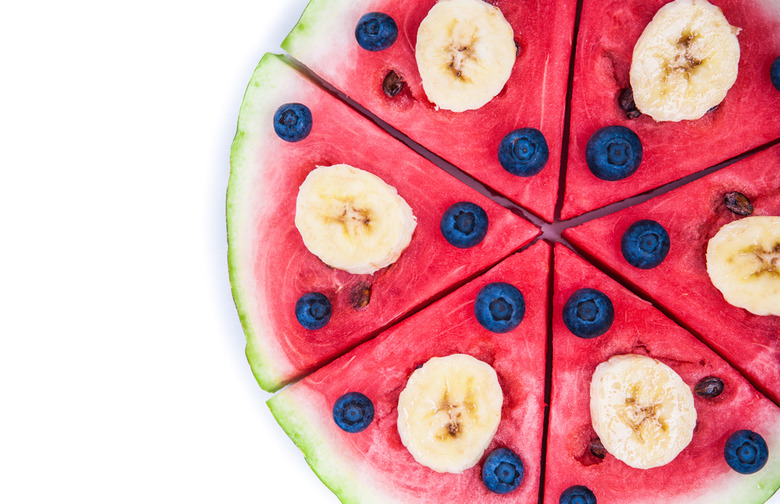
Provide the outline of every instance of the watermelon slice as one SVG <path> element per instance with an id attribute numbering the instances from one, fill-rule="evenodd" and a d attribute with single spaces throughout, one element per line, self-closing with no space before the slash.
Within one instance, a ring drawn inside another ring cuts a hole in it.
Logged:
<path id="1" fill-rule="evenodd" d="M 551 1 L 542 0 L 494 0 L 489 3 L 498 7 L 512 26 L 519 53 L 508 82 L 501 93 L 481 108 L 458 113 L 436 108 L 428 99 L 423 89 L 415 58 L 418 27 L 436 0 L 311 0 L 298 23 L 282 44 L 283 48 L 319 76 L 412 140 L 524 207 L 551 222 L 557 197 L 567 81 L 576 7 L 575 0 Z M 549 147 L 549 158 L 543 169 L 534 176 L 524 177 L 513 175 L 503 169 L 498 159 L 498 148 L 503 137 L 513 130 L 528 127 L 541 130 Z M 375 11 L 387 14 L 396 21 L 398 32 L 397 40 L 387 49 L 376 51 L 363 50 L 356 40 L 355 29 L 362 15 Z M 392 98 L 383 91 L 383 82 L 392 70 L 404 81 L 404 89 Z"/>
<path id="2" fill-rule="evenodd" d="M 528 249 L 510 257 L 485 274 L 344 356 L 277 394 L 268 403 L 276 419 L 306 455 L 307 461 L 318 475 L 345 503 L 506 502 L 536 503 L 538 499 L 544 406 L 545 360 L 547 333 L 548 282 L 550 246 L 539 241 Z M 504 396 L 501 418 L 497 432 L 484 455 L 500 447 L 514 451 L 522 460 L 525 473 L 519 486 L 509 494 L 501 495 L 487 490 L 480 477 L 484 458 L 475 466 L 459 474 L 436 472 L 417 463 L 401 441 L 396 425 L 399 395 L 404 388 L 411 373 L 429 358 L 464 353 L 490 364 L 496 371 Z M 517 328 L 503 333 L 490 332 L 480 325 L 473 310 L 479 290 L 491 282 L 507 282 L 519 288 L 525 300 L 525 314 Z M 373 402 L 375 415 L 363 432 L 346 433 L 334 421 L 332 412 L 335 402 L 348 392 L 361 392 Z"/>
<path id="3" fill-rule="evenodd" d="M 764 503 L 780 486 L 780 410 L 751 386 L 743 377 L 689 333 L 665 317 L 661 313 L 563 246 L 555 245 L 555 257 L 553 311 L 553 363 L 551 407 L 549 424 L 544 502 L 558 504 L 562 492 L 575 485 L 587 486 L 600 503 L 620 504 L 693 503 Z M 665 465 L 650 469 L 635 469 L 618 460 L 593 441 L 598 438 L 591 424 L 589 392 L 591 377 L 597 365 L 613 356 L 623 354 L 647 355 L 669 366 L 694 390 L 702 379 L 712 377 L 721 380 L 723 387 L 719 395 L 707 398 L 713 391 L 702 390 L 704 395 L 694 394 L 697 420 L 691 443 L 673 460 Z M 614 322 L 602 335 L 589 339 L 574 336 L 563 320 L 563 307 L 573 293 L 582 288 L 595 288 L 608 296 L 614 308 Z M 761 434 L 769 448 L 769 458 L 763 468 L 752 474 L 741 474 L 731 469 L 723 456 L 727 440 L 733 433 L 745 429 Z"/>
<path id="4" fill-rule="evenodd" d="M 247 356 L 261 387 L 272 391 L 328 362 L 446 290 L 500 261 L 540 233 L 535 226 L 496 204 L 446 174 L 294 70 L 283 57 L 265 55 L 252 77 L 241 109 L 237 133 L 231 153 L 231 167 L 227 203 L 230 272 L 234 298 L 247 335 Z M 330 268 L 307 250 L 294 223 L 297 189 L 316 165 L 332 165 L 344 163 L 372 172 L 397 189 L 418 219 L 411 243 L 396 263 L 371 275 L 357 275 Z M 470 201 L 485 209 L 490 224 L 483 242 L 470 248 L 455 248 L 445 240 L 439 227 L 444 211 L 457 202 Z M 275 110 L 286 103 L 302 103 L 310 109 L 314 124 L 308 136 L 297 142 L 284 141 L 273 132 Z M 295 319 L 295 301 L 308 292 L 322 292 L 332 303 L 332 317 L 325 327 L 315 330 L 306 329 Z"/>
<path id="5" fill-rule="evenodd" d="M 634 45 L 647 24 L 668 0 L 584 0 L 576 50 L 571 109 L 571 124 L 564 201 L 560 218 L 567 219 L 654 188 L 716 164 L 780 137 L 780 94 L 770 81 L 770 66 L 780 52 L 780 4 L 775 0 L 716 0 L 711 3 L 720 7 L 731 25 L 741 28 L 738 37 L 741 53 L 737 80 L 721 104 L 698 120 L 675 122 L 656 122 L 646 114 L 629 120 L 619 104 L 620 92 L 629 86 L 629 71 Z M 597 129 L 615 125 L 627 127 L 637 134 L 642 144 L 643 156 L 637 171 L 627 178 L 614 181 L 602 180 L 592 174 L 586 162 L 586 145 Z"/>
<path id="6" fill-rule="evenodd" d="M 780 144 L 733 164 L 701 179 L 643 203 L 565 231 L 563 235 L 587 254 L 656 301 L 742 372 L 761 390 L 776 402 L 780 401 L 780 317 L 770 315 L 758 316 L 729 304 L 711 282 L 706 269 L 706 242 L 724 225 L 742 217 L 725 207 L 725 194 L 736 191 L 748 197 L 754 209 L 753 215 L 780 215 Z M 668 255 L 658 266 L 648 269 L 635 268 L 628 263 L 621 253 L 621 240 L 624 233 L 633 223 L 645 219 L 657 222 L 668 232 L 670 244 Z"/>

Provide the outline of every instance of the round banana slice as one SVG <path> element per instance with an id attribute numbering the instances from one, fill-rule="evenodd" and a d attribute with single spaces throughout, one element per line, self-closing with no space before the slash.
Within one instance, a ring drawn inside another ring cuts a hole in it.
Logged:
<path id="1" fill-rule="evenodd" d="M 329 266 L 356 274 L 370 274 L 395 262 L 409 244 L 416 225 L 416 219 L 410 207 L 394 188 L 375 175 L 345 164 L 330 166 L 319 166 L 308 175 L 300 187 L 296 203 L 295 224 L 300 233 L 307 248 Z"/>
<path id="2" fill-rule="evenodd" d="M 697 417 L 692 391 L 674 370 L 656 360 L 646 356 L 629 354 L 612 357 L 597 366 L 592 378 L 590 392 L 590 408 L 593 427 L 607 451 L 631 467 L 642 469 L 647 469 L 664 465 L 673 460 L 691 441 Z"/>
<path id="3" fill-rule="evenodd" d="M 780 216 L 750 216 L 723 226 L 709 241 L 706 256 L 708 274 L 713 284 L 723 295 L 726 301 L 732 305 L 745 309 L 756 315 L 773 315 L 780 316 Z"/>
<path id="4" fill-rule="evenodd" d="M 429 100 L 439 108 L 459 112 L 480 108 L 498 94 L 509 79 L 516 57 L 513 29 L 498 8 L 479 0 L 441 0 L 432 7 L 419 26 L 415 51 L 416 59 L 424 90 Z"/>
<path id="5" fill-rule="evenodd" d="M 473 357 L 463 354 L 454 354 L 449 356 L 432 358 L 413 372 L 399 398 L 397 425 L 401 440 L 417 462 L 437 472 L 459 473 L 475 465 L 480 459 L 496 433 L 501 417 L 503 395 L 495 370 L 489 365 Z"/>
<path id="6" fill-rule="evenodd" d="M 698 119 L 723 100 L 737 78 L 740 48 L 736 35 L 740 30 L 730 25 L 720 9 L 705 0 L 676 0 L 661 7 L 635 44 L 630 71 L 630 81 L 637 108 L 657 121 L 677 121 Z"/>

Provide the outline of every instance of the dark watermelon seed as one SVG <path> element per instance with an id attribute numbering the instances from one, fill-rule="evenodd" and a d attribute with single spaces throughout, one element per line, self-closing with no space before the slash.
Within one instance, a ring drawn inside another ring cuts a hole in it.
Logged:
<path id="1" fill-rule="evenodd" d="M 516 58 L 519 57 L 520 53 L 520 44 L 518 40 L 516 39 L 515 38 L 514 43 L 516 47 Z"/>
<path id="2" fill-rule="evenodd" d="M 734 191 L 727 193 L 724 197 L 724 202 L 726 207 L 732 212 L 738 215 L 744 216 L 748 216 L 752 214 L 754 210 L 754 208 L 748 197 L 739 192 Z"/>
<path id="3" fill-rule="evenodd" d="M 700 380 L 696 385 L 694 390 L 697 395 L 708 399 L 716 397 L 722 393 L 724 389 L 724 383 L 719 377 L 709 376 Z"/>
<path id="4" fill-rule="evenodd" d="M 372 285 L 360 280 L 350 291 L 350 303 L 353 309 L 358 310 L 362 310 L 366 308 L 370 301 L 371 295 L 371 291 Z"/>
<path id="5" fill-rule="evenodd" d="M 603 445 L 599 438 L 597 438 L 591 441 L 589 449 L 591 454 L 600 459 L 604 459 L 606 457 L 607 451 Z"/>
<path id="6" fill-rule="evenodd" d="M 393 70 L 387 73 L 387 74 L 383 80 L 383 90 L 386 95 L 391 98 L 396 96 L 403 90 L 405 83 L 402 77 L 401 77 Z"/>
<path id="7" fill-rule="evenodd" d="M 634 119 L 642 115 L 641 111 L 637 108 L 633 96 L 633 90 L 629 87 L 621 90 L 618 96 L 618 103 L 628 119 Z"/>

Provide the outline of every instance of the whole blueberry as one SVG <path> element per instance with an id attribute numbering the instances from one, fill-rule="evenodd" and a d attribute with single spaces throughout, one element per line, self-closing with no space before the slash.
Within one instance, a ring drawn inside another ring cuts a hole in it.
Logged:
<path id="1" fill-rule="evenodd" d="M 768 459 L 768 447 L 762 436 L 750 430 L 739 430 L 729 436 L 724 449 L 724 456 L 726 461 L 731 468 L 737 472 L 743 474 L 751 474 L 756 472 L 763 468 Z"/>
<path id="2" fill-rule="evenodd" d="M 501 165 L 507 172 L 517 176 L 528 177 L 538 174 L 547 163 L 549 156 L 549 149 L 544 135 L 538 130 L 534 128 L 522 128 L 513 131 L 504 136 L 500 143 L 498 151 L 498 158 Z"/>
<path id="3" fill-rule="evenodd" d="M 770 70 L 770 78 L 773 85 L 776 89 L 780 91 L 780 56 L 778 56 L 771 65 Z"/>
<path id="4" fill-rule="evenodd" d="M 488 228 L 488 217 L 485 211 L 479 206 L 470 202 L 458 202 L 447 209 L 444 213 L 441 220 L 440 227 L 442 234 L 447 241 L 454 246 L 460 248 L 467 248 L 472 247 L 480 243 L 485 238 Z"/>
<path id="5" fill-rule="evenodd" d="M 525 314 L 525 302 L 522 293 L 513 285 L 502 282 L 493 282 L 481 288 L 476 297 L 474 308 L 475 315 L 480 324 L 487 330 L 497 333 L 504 333 L 512 330 L 520 324 Z"/>
<path id="6" fill-rule="evenodd" d="M 651 269 L 662 263 L 668 254 L 670 247 L 670 238 L 664 227 L 654 220 L 640 220 L 630 225 L 621 238 L 621 250 L 624 258 L 632 266 L 642 269 Z"/>
<path id="7" fill-rule="evenodd" d="M 350 433 L 356 433 L 362 431 L 368 427 L 374 418 L 374 406 L 371 400 L 366 396 L 358 392 L 350 392 L 339 397 L 333 407 L 333 418 L 336 424 L 343 430 Z"/>
<path id="8" fill-rule="evenodd" d="M 397 38 L 398 34 L 398 29 L 396 23 L 393 18 L 384 13 L 376 12 L 372 12 L 364 15 L 359 20 L 355 30 L 355 36 L 359 45 L 364 49 L 370 51 L 381 51 L 393 45 Z"/>
<path id="9" fill-rule="evenodd" d="M 328 298 L 320 292 L 309 292 L 300 297 L 297 301 L 295 307 L 295 313 L 298 321 L 305 329 L 314 330 L 322 328 L 329 322 L 332 312 L 332 307 Z"/>
<path id="10" fill-rule="evenodd" d="M 640 139 L 631 129 L 621 126 L 609 126 L 598 129 L 589 139 L 586 146 L 586 159 L 588 167 L 595 176 L 603 180 L 616 181 L 629 177 L 637 170 L 642 160 L 643 152 Z"/>
<path id="11" fill-rule="evenodd" d="M 584 288 L 578 290 L 571 295 L 564 305 L 563 310 L 563 321 L 567 328 L 578 337 L 589 339 L 602 335 L 610 328 L 614 320 L 614 309 L 610 298 L 599 290 L 591 288 Z"/>
<path id="12" fill-rule="evenodd" d="M 313 122 L 310 109 L 305 105 L 298 103 L 289 103 L 281 106 L 275 112 L 273 121 L 276 134 L 282 139 L 288 142 L 297 142 L 302 140 L 310 134 Z"/>
<path id="13" fill-rule="evenodd" d="M 590 489 L 582 485 L 574 485 L 565 490 L 561 495 L 559 499 L 559 504 L 596 504 L 597 502 L 595 495 Z"/>
<path id="14" fill-rule="evenodd" d="M 500 494 L 505 494 L 514 490 L 521 484 L 524 474 L 524 465 L 520 458 L 512 451 L 506 448 L 497 448 L 488 455 L 484 463 L 482 470 L 482 480 L 486 487 L 491 491 Z"/>

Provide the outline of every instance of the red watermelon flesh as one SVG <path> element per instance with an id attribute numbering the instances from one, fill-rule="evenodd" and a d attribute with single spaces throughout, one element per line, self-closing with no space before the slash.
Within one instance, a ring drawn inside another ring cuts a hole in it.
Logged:
<path id="1" fill-rule="evenodd" d="M 550 246 L 539 241 L 528 249 L 510 257 L 483 275 L 344 356 L 277 394 L 268 403 L 279 423 L 306 455 L 307 461 L 322 480 L 346 503 L 392 503 L 455 502 L 482 503 L 501 502 L 536 503 L 538 499 L 544 406 L 545 360 L 547 333 Z M 504 397 L 499 429 L 484 456 L 497 447 L 508 447 L 520 456 L 525 470 L 523 481 L 511 494 L 501 495 L 488 491 L 481 481 L 481 462 L 460 474 L 439 473 L 417 463 L 401 442 L 396 425 L 398 398 L 412 372 L 431 357 L 466 353 L 488 363 L 496 370 Z M 508 333 L 493 333 L 483 328 L 474 316 L 474 301 L 479 290 L 489 282 L 508 282 L 522 291 L 527 310 L 519 326 Z M 338 427 L 332 419 L 333 404 L 341 395 L 353 391 L 362 393 L 373 401 L 375 409 L 374 421 L 362 432 L 349 434 Z"/>
<path id="2" fill-rule="evenodd" d="M 266 55 L 255 71 L 242 106 L 237 133 L 232 152 L 227 204 L 230 272 L 234 296 L 247 336 L 247 355 L 261 387 L 272 391 L 338 356 L 437 295 L 494 264 L 528 242 L 540 232 L 536 227 L 496 204 L 446 174 L 291 68 L 282 56 Z M 371 275 L 356 275 L 330 268 L 307 250 L 294 224 L 295 202 L 300 184 L 317 165 L 328 165 L 344 163 L 372 172 L 396 189 L 411 207 L 418 221 L 411 243 L 396 263 Z M 481 206 L 488 214 L 489 226 L 485 240 L 468 250 L 454 247 L 445 240 L 439 228 L 442 213 L 457 201 L 470 201 Z M 296 143 L 284 142 L 273 131 L 273 114 L 280 105 L 292 102 L 304 103 L 312 110 L 313 128 L 308 137 Z M 294 309 L 297 298 L 310 291 L 325 293 L 333 305 L 333 316 L 324 329 L 306 330 L 296 320 Z M 352 307 L 351 294 L 370 290 L 368 305 Z"/>
<path id="3" fill-rule="evenodd" d="M 545 0 L 495 0 L 488 2 L 499 8 L 513 28 L 519 51 L 510 79 L 500 94 L 480 109 L 458 113 L 437 109 L 425 96 L 415 59 L 415 47 L 419 25 L 436 0 L 311 0 L 298 24 L 283 43 L 283 48 L 321 77 L 384 121 L 427 149 L 546 220 L 551 222 L 557 197 L 566 91 L 576 6 L 575 0 L 551 1 Z M 522 127 L 531 127 L 541 130 L 548 144 L 550 155 L 547 164 L 538 175 L 526 178 L 512 175 L 500 166 L 497 155 L 500 140 L 509 132 Z M 398 26 L 398 38 L 392 46 L 382 51 L 368 52 L 356 43 L 355 28 L 362 15 L 373 11 L 382 12 L 392 17 Z M 392 69 L 405 81 L 404 91 L 392 98 L 383 92 L 383 80 Z"/>
<path id="4" fill-rule="evenodd" d="M 780 137 L 780 92 L 771 85 L 769 70 L 773 60 L 780 54 L 780 4 L 775 0 L 715 0 L 711 3 L 720 7 L 731 25 L 741 28 L 738 38 L 741 50 L 737 81 L 717 109 L 694 121 L 656 122 L 647 115 L 629 120 L 618 104 L 618 94 L 629 85 L 629 72 L 634 45 L 647 24 L 668 0 L 584 0 L 576 51 L 571 110 L 571 128 L 564 200 L 561 218 L 566 219 L 649 190 L 716 164 Z M 586 143 L 598 128 L 620 124 L 631 129 L 639 136 L 643 146 L 643 161 L 634 174 L 620 181 L 603 181 L 594 176 L 586 166 Z"/>
<path id="5" fill-rule="evenodd" d="M 599 503 L 619 504 L 702 503 L 763 503 L 780 487 L 780 410 L 751 386 L 741 375 L 689 333 L 665 317 L 650 304 L 642 300 L 563 246 L 556 245 L 554 263 L 552 395 L 548 437 L 544 503 L 558 504 L 561 492 L 574 485 L 585 485 L 594 493 Z M 591 377 L 597 365 L 613 356 L 631 353 L 647 355 L 669 366 L 693 389 L 702 377 L 715 376 L 724 381 L 724 392 L 710 400 L 694 394 L 697 422 L 691 443 L 671 462 L 663 466 L 645 470 L 630 467 L 608 453 L 602 460 L 591 453 L 591 442 L 598 438 L 591 424 L 589 392 Z M 610 297 L 615 311 L 614 322 L 607 332 L 592 339 L 579 338 L 569 331 L 562 319 L 563 304 L 579 288 L 596 288 Z M 760 434 L 769 445 L 769 460 L 761 470 L 751 475 L 740 474 L 730 469 L 723 456 L 725 442 L 732 433 L 741 429 L 748 429 Z"/>
<path id="6" fill-rule="evenodd" d="M 754 215 L 780 215 L 780 144 L 762 152 L 744 159 L 703 178 L 643 203 L 565 231 L 564 236 L 598 262 L 641 290 L 666 309 L 748 377 L 761 391 L 780 404 L 780 316 L 759 316 L 729 304 L 712 284 L 706 271 L 706 251 L 708 240 L 724 225 L 742 217 L 725 208 L 724 195 L 737 190 L 747 196 L 754 207 Z M 642 270 L 629 265 L 621 254 L 621 237 L 630 225 L 641 219 L 654 220 L 664 227 L 670 238 L 670 250 L 664 261 L 654 269 Z"/>

